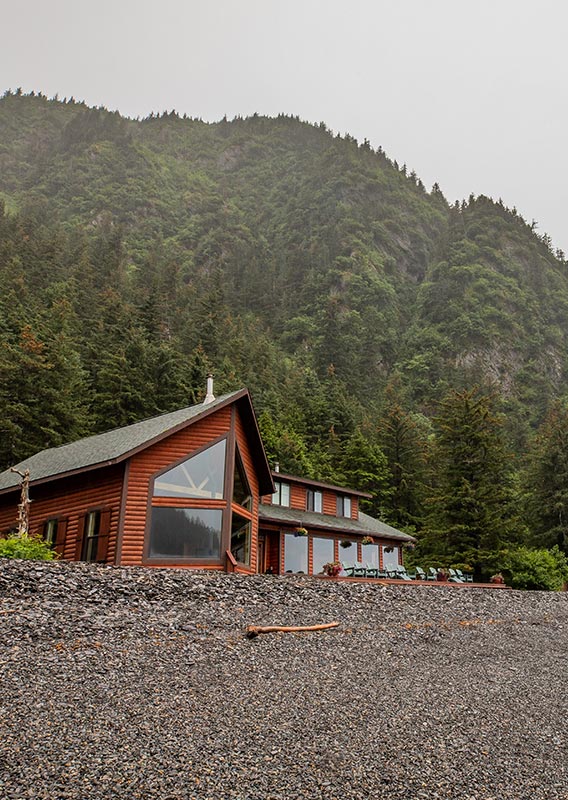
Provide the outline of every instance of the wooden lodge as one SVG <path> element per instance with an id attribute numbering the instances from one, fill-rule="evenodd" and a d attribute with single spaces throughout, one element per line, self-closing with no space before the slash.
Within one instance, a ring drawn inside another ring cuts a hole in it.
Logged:
<path id="1" fill-rule="evenodd" d="M 283 474 L 269 468 L 249 393 L 245 389 L 214 399 L 210 380 L 205 402 L 38 453 L 15 466 L 21 472 L 30 471 L 29 529 L 50 541 L 63 559 L 129 566 L 133 565 L 191 567 L 250 573 L 256 572 L 321 574 L 324 563 L 364 561 L 382 569 L 402 563 L 402 546 L 413 538 L 361 512 L 359 505 L 363 492 Z M 21 478 L 9 469 L 0 474 L 0 532 L 6 533 L 16 526 Z"/>

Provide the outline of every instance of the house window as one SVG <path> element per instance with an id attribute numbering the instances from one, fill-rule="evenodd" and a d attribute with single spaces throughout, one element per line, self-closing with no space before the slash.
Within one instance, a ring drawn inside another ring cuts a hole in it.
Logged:
<path id="1" fill-rule="evenodd" d="M 235 464 L 233 484 L 233 502 L 248 510 L 251 510 L 252 502 L 252 495 L 240 455 L 237 448 L 235 458 Z"/>
<path id="2" fill-rule="evenodd" d="M 340 517 L 351 518 L 351 498 L 347 496 L 338 495 L 336 505 L 337 512 L 337 516 Z"/>
<path id="3" fill-rule="evenodd" d="M 165 558 L 174 559 L 187 558 L 217 560 L 220 558 L 221 543 L 222 509 L 209 509 L 166 507 L 154 507 L 152 510 L 149 554 L 150 558 Z"/>
<path id="4" fill-rule="evenodd" d="M 312 560 L 313 564 L 312 569 L 312 574 L 316 575 L 322 573 L 323 565 L 334 561 L 334 543 L 333 539 L 318 537 L 312 537 Z"/>
<path id="5" fill-rule="evenodd" d="M 284 571 L 288 573 L 307 573 L 308 569 L 308 536 L 296 536 L 293 534 L 284 534 Z"/>
<path id="6" fill-rule="evenodd" d="M 154 481 L 154 496 L 214 499 L 222 499 L 224 495 L 224 485 L 226 441 L 223 439 L 156 477 Z"/>
<path id="7" fill-rule="evenodd" d="M 101 512 L 98 510 L 87 513 L 85 517 L 83 536 L 82 551 L 81 560 L 89 562 L 93 562 L 97 561 L 97 555 L 100 530 L 101 516 Z"/>
<path id="8" fill-rule="evenodd" d="M 290 506 L 290 485 L 286 483 L 275 481 L 275 487 L 276 491 L 272 496 L 272 504 L 277 505 L 288 507 Z"/>
<path id="9" fill-rule="evenodd" d="M 309 511 L 320 513 L 322 512 L 322 492 L 320 491 L 308 489 L 306 493 L 306 510 Z"/>
<path id="10" fill-rule="evenodd" d="M 50 519 L 45 522 L 43 532 L 43 537 L 45 542 L 49 545 L 53 547 L 56 543 L 58 527 L 58 519 Z"/>
<path id="11" fill-rule="evenodd" d="M 379 546 L 375 544 L 371 544 L 367 545 L 362 545 L 361 549 L 362 551 L 362 561 L 367 565 L 374 568 L 379 568 Z"/>
<path id="12" fill-rule="evenodd" d="M 353 564 L 358 562 L 358 545 L 357 541 L 343 539 L 339 541 L 338 550 L 339 561 L 346 564 Z"/>
<path id="13" fill-rule="evenodd" d="M 233 513 L 232 517 L 231 534 L 231 551 L 235 559 L 246 566 L 250 566 L 251 548 L 251 521 Z"/>
<path id="14" fill-rule="evenodd" d="M 400 563 L 399 558 L 399 547 L 391 545 L 383 545 L 382 547 L 383 569 L 391 569 L 396 566 Z"/>

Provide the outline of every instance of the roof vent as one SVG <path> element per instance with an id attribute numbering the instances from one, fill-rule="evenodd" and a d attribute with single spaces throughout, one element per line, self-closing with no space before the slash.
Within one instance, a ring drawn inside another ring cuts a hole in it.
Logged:
<path id="1" fill-rule="evenodd" d="M 207 382 L 206 395 L 203 404 L 208 404 L 212 402 L 216 399 L 213 393 L 213 376 L 211 373 L 207 375 Z"/>

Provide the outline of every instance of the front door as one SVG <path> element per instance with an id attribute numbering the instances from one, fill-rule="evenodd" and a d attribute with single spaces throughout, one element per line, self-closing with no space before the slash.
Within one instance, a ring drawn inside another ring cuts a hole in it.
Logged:
<path id="1" fill-rule="evenodd" d="M 266 571 L 265 548 L 265 542 L 266 544 L 265 534 L 259 532 L 258 538 L 257 561 L 257 573 L 262 574 Z"/>

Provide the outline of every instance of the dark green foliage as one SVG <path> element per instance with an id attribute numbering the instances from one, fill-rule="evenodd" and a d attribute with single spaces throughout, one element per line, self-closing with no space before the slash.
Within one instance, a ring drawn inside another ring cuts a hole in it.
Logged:
<path id="1" fill-rule="evenodd" d="M 423 522 L 426 487 L 428 480 L 428 455 L 430 448 L 429 438 L 431 434 L 430 422 L 423 416 L 405 410 L 405 402 L 400 385 L 396 379 L 387 385 L 385 406 L 382 411 L 379 426 L 379 440 L 387 460 L 389 473 L 387 481 L 388 489 L 385 495 L 386 504 L 385 513 L 388 519 L 392 524 L 405 530 L 420 528 Z"/>
<path id="2" fill-rule="evenodd" d="M 568 581 L 568 560 L 565 554 L 555 545 L 552 549 L 531 549 L 527 547 L 521 547 L 510 549 L 501 555 L 500 567 L 508 582 L 514 589 L 548 590 L 553 591 L 561 589 Z"/>
<path id="3" fill-rule="evenodd" d="M 4 538 L 0 538 L 0 558 L 22 559 L 35 560 L 51 560 L 56 558 L 56 553 L 48 544 L 39 537 L 25 534 L 21 536 L 15 533 Z"/>
<path id="4" fill-rule="evenodd" d="M 530 457 L 530 465 L 527 477 L 528 512 L 531 531 L 531 541 L 535 547 L 550 547 L 557 546 L 568 555 L 568 408 L 565 403 L 559 403 L 552 408 L 539 430 Z"/>
<path id="5" fill-rule="evenodd" d="M 513 467 L 511 455 L 507 452 L 503 430 L 503 422 L 496 412 L 494 399 L 475 389 L 451 393 L 441 402 L 438 415 L 435 419 L 437 434 L 433 457 L 436 464 L 436 486 L 431 501 L 430 528 L 423 541 L 432 551 L 472 565 L 476 579 L 489 577 L 497 552 L 504 542 L 514 541 L 520 534 L 520 522 L 514 515 Z"/>

